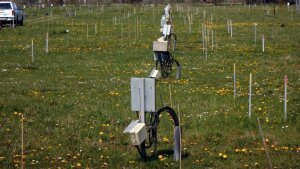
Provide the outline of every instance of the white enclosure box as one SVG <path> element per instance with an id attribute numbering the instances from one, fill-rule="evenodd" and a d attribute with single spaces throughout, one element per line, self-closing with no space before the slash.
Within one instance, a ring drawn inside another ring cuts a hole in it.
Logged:
<path id="1" fill-rule="evenodd" d="M 161 75 L 160 71 L 154 68 L 154 70 L 153 68 L 149 76 L 151 78 L 159 79 L 161 76 Z"/>
<path id="2" fill-rule="evenodd" d="M 153 78 L 131 78 L 131 109 L 132 111 L 147 112 L 155 112 L 155 79 Z M 141 117 L 142 119 L 143 121 L 143 117 Z"/>
<path id="3" fill-rule="evenodd" d="M 165 24 L 163 27 L 163 33 L 164 37 L 165 37 L 171 34 L 171 25 L 169 25 Z"/>
<path id="4" fill-rule="evenodd" d="M 165 8 L 164 10 L 166 19 L 169 19 L 170 18 L 171 6 L 168 4 Z"/>
<path id="5" fill-rule="evenodd" d="M 168 45 L 167 41 L 163 41 L 161 42 L 157 41 L 153 41 L 153 51 L 162 52 L 167 52 L 168 50 Z"/>
<path id="6" fill-rule="evenodd" d="M 140 145 L 146 140 L 147 136 L 147 132 L 145 123 L 137 123 L 132 129 L 129 133 L 130 133 L 130 134 L 132 145 Z"/>
<path id="7" fill-rule="evenodd" d="M 162 28 L 165 24 L 167 24 L 165 17 L 164 16 L 161 18 L 161 22 L 160 23 Z"/>

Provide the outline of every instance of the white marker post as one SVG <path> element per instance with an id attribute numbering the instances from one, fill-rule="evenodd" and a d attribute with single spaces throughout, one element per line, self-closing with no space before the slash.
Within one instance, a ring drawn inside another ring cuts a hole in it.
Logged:
<path id="1" fill-rule="evenodd" d="M 32 58 L 32 63 L 34 63 L 34 53 L 33 44 L 33 40 L 32 38 L 31 44 L 32 48 L 31 52 Z"/>
<path id="2" fill-rule="evenodd" d="M 205 40 L 206 38 L 205 43 L 205 50 L 206 62 L 208 57 L 208 55 L 207 57 L 208 51 L 208 47 L 209 41 L 208 43 L 209 37 L 209 32 L 206 28 L 207 33 L 206 31 L 205 36 L 206 34 Z"/>
<path id="3" fill-rule="evenodd" d="M 293 16 L 293 7 L 291 10 L 291 17 L 292 23 L 294 21 Z"/>
<path id="4" fill-rule="evenodd" d="M 97 35 L 97 22 L 95 25 L 95 35 Z"/>
<path id="5" fill-rule="evenodd" d="M 71 35 L 74 35 L 74 28 L 73 17 L 72 19 L 72 24 L 71 22 L 72 26 L 72 32 L 73 34 Z"/>
<path id="6" fill-rule="evenodd" d="M 69 30 L 66 30 L 66 41 L 68 47 L 68 38 Z"/>
<path id="7" fill-rule="evenodd" d="M 86 32 L 86 34 L 87 40 L 89 35 L 88 30 L 88 25 L 87 23 Z"/>
<path id="8" fill-rule="evenodd" d="M 205 53 L 205 30 L 203 22 L 202 24 L 202 41 L 203 53 Z"/>
<path id="9" fill-rule="evenodd" d="M 212 29 L 212 36 L 211 34 L 212 38 L 211 36 L 212 42 L 212 52 L 214 49 L 214 42 L 213 35 L 214 37 L 213 31 Z"/>
<path id="10" fill-rule="evenodd" d="M 22 118 L 21 121 L 21 169 L 24 169 L 24 162 L 25 164 L 24 159 L 25 159 L 24 152 L 24 119 L 25 119 L 23 114 L 20 115 L 22 115 L 21 118 Z"/>
<path id="11" fill-rule="evenodd" d="M 46 33 L 46 38 L 45 51 L 47 55 L 48 51 L 48 47 L 49 43 L 48 44 L 49 38 L 48 33 Z"/>
<path id="12" fill-rule="evenodd" d="M 216 51 L 218 47 L 217 35 L 217 31 L 215 29 L 215 47 Z"/>
<path id="13" fill-rule="evenodd" d="M 169 83 L 169 93 L 170 105 L 172 108 L 172 96 L 171 85 Z"/>
<path id="14" fill-rule="evenodd" d="M 230 34 L 231 38 L 233 34 L 232 24 L 232 20 L 230 18 Z"/>
<path id="15" fill-rule="evenodd" d="M 228 35 L 230 32 L 230 26 L 229 19 L 227 19 L 227 27 Z"/>
<path id="16" fill-rule="evenodd" d="M 249 106 L 248 111 L 249 118 L 251 118 L 251 109 L 252 105 L 251 104 L 251 97 L 252 93 L 251 95 L 252 91 L 252 74 L 250 73 L 249 88 L 249 103 L 248 108 Z"/>
<path id="17" fill-rule="evenodd" d="M 256 46 L 257 36 L 257 31 L 256 26 L 257 28 L 257 23 L 254 23 L 254 41 Z"/>
<path id="18" fill-rule="evenodd" d="M 234 72 L 233 76 L 234 80 L 234 100 L 236 97 L 236 67 L 234 62 Z"/>
<path id="19" fill-rule="evenodd" d="M 286 74 L 284 77 L 284 121 L 288 120 L 287 119 L 287 87 L 288 79 Z"/>
<path id="20" fill-rule="evenodd" d="M 262 52 L 265 52 L 265 38 L 263 34 L 262 37 Z"/>
<path id="21" fill-rule="evenodd" d="M 193 32 L 192 31 L 192 27 L 191 26 L 192 22 L 191 24 L 192 20 L 191 22 L 191 17 L 189 13 L 186 15 L 188 16 L 189 26 L 189 33 Z"/>
<path id="22" fill-rule="evenodd" d="M 136 42 L 138 38 L 138 16 L 136 19 L 136 39 L 135 37 L 136 41 L 135 39 Z"/>

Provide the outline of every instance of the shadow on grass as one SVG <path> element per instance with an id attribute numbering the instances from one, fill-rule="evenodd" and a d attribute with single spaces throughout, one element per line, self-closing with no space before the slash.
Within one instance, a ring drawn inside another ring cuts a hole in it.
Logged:
<path id="1" fill-rule="evenodd" d="M 160 150 L 156 152 L 153 156 L 146 158 L 148 159 L 142 159 L 141 156 L 138 160 L 142 161 L 143 162 L 149 162 L 159 160 L 158 156 L 161 155 L 168 156 L 168 158 L 173 158 L 174 152 L 174 150 L 172 149 L 166 149 L 164 150 Z M 188 157 L 190 154 L 188 152 L 184 152 L 186 153 L 183 153 L 181 158 L 183 159 Z"/>
<path id="2" fill-rule="evenodd" d="M 34 64 L 28 64 L 27 66 L 23 66 L 23 69 L 28 70 L 36 70 L 39 68 Z"/>

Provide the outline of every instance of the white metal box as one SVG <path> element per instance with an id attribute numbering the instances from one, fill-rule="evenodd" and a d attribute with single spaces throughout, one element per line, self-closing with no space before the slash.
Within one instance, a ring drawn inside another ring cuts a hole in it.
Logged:
<path id="1" fill-rule="evenodd" d="M 159 70 L 156 70 L 155 68 L 153 69 L 152 70 L 149 76 L 151 78 L 159 79 L 161 76 L 161 72 L 160 74 Z"/>
<path id="2" fill-rule="evenodd" d="M 163 33 L 164 37 L 165 37 L 171 34 L 171 25 L 169 25 L 165 24 L 163 27 Z"/>
<path id="3" fill-rule="evenodd" d="M 146 126 L 145 123 L 137 123 L 132 129 L 129 133 L 130 133 L 130 134 L 132 145 L 140 145 L 146 140 L 147 136 Z"/>
<path id="4" fill-rule="evenodd" d="M 151 112 L 155 112 L 155 79 L 153 78 L 131 78 L 131 109 L 132 111 Z"/>
<path id="5" fill-rule="evenodd" d="M 153 41 L 153 51 L 163 52 L 167 52 L 168 50 L 168 45 L 167 41 L 163 41 L 161 42 L 157 41 Z"/>

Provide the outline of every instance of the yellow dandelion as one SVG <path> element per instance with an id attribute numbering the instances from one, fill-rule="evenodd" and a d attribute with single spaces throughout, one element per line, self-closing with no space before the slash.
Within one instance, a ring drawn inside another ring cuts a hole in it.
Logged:
<path id="1" fill-rule="evenodd" d="M 224 155 L 221 153 L 218 154 L 220 158 L 221 157 Z"/>
<path id="2" fill-rule="evenodd" d="M 163 138 L 163 142 L 169 142 L 169 139 L 165 137 Z"/>
<path id="3" fill-rule="evenodd" d="M 223 159 L 227 159 L 228 157 L 225 153 L 222 157 Z"/>
<path id="4" fill-rule="evenodd" d="M 78 162 L 76 165 L 78 167 L 82 166 L 80 165 L 82 164 Z"/>

